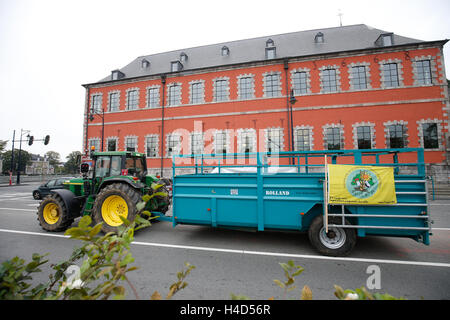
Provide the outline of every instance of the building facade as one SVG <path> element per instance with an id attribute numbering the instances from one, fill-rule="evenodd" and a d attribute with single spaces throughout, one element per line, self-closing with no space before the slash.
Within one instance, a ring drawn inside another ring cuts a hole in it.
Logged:
<path id="1" fill-rule="evenodd" d="M 54 168 L 49 162 L 47 158 L 39 155 L 31 154 L 31 164 L 26 166 L 25 174 L 30 175 L 45 175 L 54 174 Z"/>
<path id="2" fill-rule="evenodd" d="M 442 49 L 447 40 L 425 41 L 408 38 L 364 25 L 355 25 L 328 29 L 304 31 L 193 48 L 139 57 L 123 68 L 112 71 L 111 75 L 95 83 L 85 84 L 86 96 L 83 146 L 86 156 L 91 146 L 105 150 L 131 150 L 146 153 L 149 167 L 153 173 L 171 176 L 172 155 L 208 153 L 219 155 L 224 153 L 266 151 L 363 149 L 421 147 L 425 148 L 425 160 L 431 171 L 443 172 L 449 169 L 449 107 L 448 90 Z"/>

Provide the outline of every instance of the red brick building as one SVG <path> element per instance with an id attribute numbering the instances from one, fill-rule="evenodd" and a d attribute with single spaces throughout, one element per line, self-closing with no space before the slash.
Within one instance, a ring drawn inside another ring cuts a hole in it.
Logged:
<path id="1" fill-rule="evenodd" d="M 155 173 L 160 173 L 163 167 L 165 177 L 171 174 L 171 155 L 176 154 L 270 151 L 425 147 L 425 161 L 433 166 L 432 170 L 441 172 L 448 170 L 449 154 L 449 100 L 442 48 L 448 40 L 426 41 L 408 38 L 363 25 L 341 27 L 290 33 L 192 48 L 139 57 L 123 68 L 112 71 L 111 75 L 95 83 L 85 84 L 86 96 L 83 148 L 85 152 L 93 145 L 100 151 L 103 137 L 103 150 L 134 150 L 147 153 L 149 168 Z M 90 119 L 90 113 L 102 113 L 104 110 L 104 127 L 100 115 Z M 291 91 L 296 102 L 291 104 Z"/>

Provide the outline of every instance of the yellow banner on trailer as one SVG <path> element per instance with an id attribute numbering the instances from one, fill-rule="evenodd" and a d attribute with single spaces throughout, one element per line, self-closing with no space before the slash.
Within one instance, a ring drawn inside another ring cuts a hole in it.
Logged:
<path id="1" fill-rule="evenodd" d="M 336 165 L 330 164 L 328 167 L 328 200 L 329 204 L 381 205 L 386 204 L 393 204 L 397 203 L 395 190 L 394 173 L 392 167 L 365 166 L 343 165 Z"/>

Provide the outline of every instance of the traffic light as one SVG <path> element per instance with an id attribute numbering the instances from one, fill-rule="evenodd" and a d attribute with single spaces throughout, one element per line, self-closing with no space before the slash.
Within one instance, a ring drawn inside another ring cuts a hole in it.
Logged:
<path id="1" fill-rule="evenodd" d="M 31 146 L 32 145 L 34 140 L 34 136 L 29 136 L 29 138 L 28 145 Z"/>
<path id="2" fill-rule="evenodd" d="M 44 141 L 44 145 L 47 145 L 49 143 L 50 137 L 49 135 L 46 135 Z"/>

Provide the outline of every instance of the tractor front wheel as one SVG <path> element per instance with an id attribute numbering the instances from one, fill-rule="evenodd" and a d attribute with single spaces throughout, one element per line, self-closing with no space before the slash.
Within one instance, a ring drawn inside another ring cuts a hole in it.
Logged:
<path id="1" fill-rule="evenodd" d="M 124 183 L 115 183 L 107 186 L 99 192 L 94 203 L 93 210 L 93 219 L 97 225 L 97 223 L 103 222 L 102 229 L 103 233 L 113 232 L 117 233 L 118 229 L 123 223 L 120 217 L 125 218 L 130 221 L 133 221 L 137 212 L 136 205 L 140 200 L 141 197 L 139 191 Z"/>
<path id="2" fill-rule="evenodd" d="M 44 230 L 55 232 L 67 230 L 66 229 L 73 223 L 74 219 L 68 215 L 69 213 L 61 197 L 57 194 L 52 194 L 44 198 L 44 199 L 40 204 L 37 214 L 39 223 Z"/>

